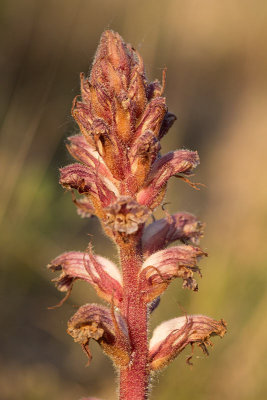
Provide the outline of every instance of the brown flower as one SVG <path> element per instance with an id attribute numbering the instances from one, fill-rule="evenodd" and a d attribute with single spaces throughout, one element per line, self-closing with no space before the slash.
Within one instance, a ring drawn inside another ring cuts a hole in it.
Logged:
<path id="1" fill-rule="evenodd" d="M 75 342 L 78 342 L 86 353 L 90 362 L 91 356 L 89 346 L 90 339 L 93 339 L 98 342 L 105 352 L 112 358 L 116 365 L 124 366 L 129 362 L 129 353 L 128 333 L 127 326 L 123 318 L 118 311 L 115 311 L 113 315 L 109 309 L 103 306 L 95 304 L 86 304 L 78 309 L 78 310 L 68 322 L 68 328 L 67 332 L 72 336 Z"/>
<path id="2" fill-rule="evenodd" d="M 106 225 L 112 229 L 112 231 L 125 233 L 128 235 L 135 233 L 139 228 L 140 225 L 144 224 L 150 214 L 150 210 L 146 207 L 139 204 L 133 199 L 129 197 L 121 197 L 114 203 L 110 206 L 105 209 L 106 213 Z"/>

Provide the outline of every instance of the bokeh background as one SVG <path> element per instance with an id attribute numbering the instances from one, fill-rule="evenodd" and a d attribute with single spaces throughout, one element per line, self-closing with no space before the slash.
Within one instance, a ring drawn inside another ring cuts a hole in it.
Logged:
<path id="1" fill-rule="evenodd" d="M 0 301 L 1 317 L 0 400 L 72 400 L 91 395 L 108 400 L 116 400 L 116 380 L 111 362 L 101 352 L 96 343 L 92 345 L 93 362 L 85 369 L 86 359 L 80 348 L 65 331 L 68 318 L 85 302 L 98 301 L 93 290 L 81 282 L 76 283 L 70 299 L 60 309 L 48 310 L 48 306 L 56 304 L 62 296 L 49 280 L 54 277 L 44 266 L 57 255 L 66 250 L 84 250 L 90 239 L 96 252 L 114 259 L 114 248 L 102 234 L 97 220 L 82 220 L 77 216 L 69 193 L 65 193 L 58 185 L 58 168 L 72 161 L 64 146 L 66 137 L 78 131 L 70 115 L 71 101 L 79 91 L 79 72 L 88 72 L 102 30 L 115 29 L 143 55 L 149 79 L 161 78 L 162 70 L 167 65 L 166 94 L 170 111 L 177 114 L 178 120 L 162 143 L 164 152 L 174 148 L 184 147 L 199 151 L 201 162 L 194 179 L 208 186 L 197 192 L 178 180 L 171 180 L 166 201 L 171 202 L 166 207 L 169 212 L 185 210 L 197 214 L 207 225 L 202 245 L 210 254 L 202 263 L 203 276 L 197 293 L 181 290 L 181 282 L 174 282 L 163 297 L 162 302 L 152 317 L 151 330 L 161 321 L 181 315 L 183 309 L 190 313 L 201 313 L 228 321 L 229 331 L 223 340 L 215 338 L 208 358 L 196 350 L 193 368 L 188 367 L 185 361 L 191 349 L 186 350 L 159 376 L 155 377 L 152 398 L 156 400 L 188 399 L 209 400 L 262 400 L 266 396 L 267 345 L 266 234 L 267 212 L 266 158 L 267 142 L 267 3 L 263 0 L 135 0 L 0 0 L 1 41 L 0 150 L 0 183 L 1 262 Z"/>

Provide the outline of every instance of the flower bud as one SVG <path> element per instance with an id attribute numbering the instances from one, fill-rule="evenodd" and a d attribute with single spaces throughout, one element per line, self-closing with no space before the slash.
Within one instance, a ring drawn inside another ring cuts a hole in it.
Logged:
<path id="1" fill-rule="evenodd" d="M 95 210 L 91 202 L 89 197 L 86 196 L 86 195 L 78 199 L 76 198 L 74 194 L 72 199 L 77 208 L 77 212 L 81 217 L 82 218 L 89 218 L 93 215 L 95 214 Z"/>
<path id="2" fill-rule="evenodd" d="M 161 324 L 154 330 L 149 347 L 149 357 L 151 370 L 157 370 L 163 368 L 172 360 L 189 344 L 193 345 L 195 342 L 202 349 L 204 353 L 208 355 L 207 345 L 212 345 L 209 338 L 216 335 L 223 337 L 226 332 L 226 324 L 224 320 L 217 321 L 208 317 L 201 315 L 191 315 L 172 319 Z M 192 357 L 192 355 L 188 360 L 188 362 Z"/>

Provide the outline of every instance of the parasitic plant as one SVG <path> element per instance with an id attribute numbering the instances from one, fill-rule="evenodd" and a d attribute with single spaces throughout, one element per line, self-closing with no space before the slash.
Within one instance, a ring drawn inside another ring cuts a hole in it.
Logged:
<path id="1" fill-rule="evenodd" d="M 136 50 L 113 31 L 105 31 L 101 38 L 89 77 L 81 76 L 81 96 L 74 99 L 72 114 L 82 133 L 69 138 L 68 151 L 78 162 L 60 169 L 60 184 L 65 188 L 72 191 L 73 200 L 81 217 L 97 216 L 105 233 L 117 246 L 120 263 L 120 269 L 111 261 L 94 253 L 90 245 L 85 252 L 71 251 L 60 255 L 49 264 L 49 268 L 61 273 L 55 280 L 57 288 L 69 295 L 74 281 L 81 279 L 93 286 L 98 294 L 109 305 L 85 304 L 69 319 L 67 332 L 80 344 L 90 360 L 89 341 L 94 338 L 112 360 L 119 373 L 120 388 L 119 395 L 120 400 L 143 400 L 148 398 L 150 377 L 153 372 L 162 369 L 188 345 L 196 344 L 207 354 L 207 346 L 211 344 L 210 337 L 214 335 L 224 336 L 226 325 L 223 320 L 218 321 L 202 315 L 187 315 L 165 321 L 154 330 L 152 338 L 148 341 L 148 322 L 150 315 L 157 306 L 161 295 L 175 278 L 182 278 L 182 287 L 197 291 L 195 275 L 200 273 L 197 261 L 206 254 L 199 246 L 199 240 L 203 233 L 203 225 L 194 215 L 184 212 L 170 215 L 146 225 L 148 219 L 156 208 L 162 204 L 169 178 L 175 176 L 194 186 L 187 177 L 200 162 L 197 151 L 177 150 L 160 156 L 160 141 L 177 118 L 167 110 L 166 101 L 163 96 L 165 73 L 162 84 L 157 80 L 151 83 L 147 82 L 142 59 Z M 180 240 L 181 245 L 168 245 Z"/>

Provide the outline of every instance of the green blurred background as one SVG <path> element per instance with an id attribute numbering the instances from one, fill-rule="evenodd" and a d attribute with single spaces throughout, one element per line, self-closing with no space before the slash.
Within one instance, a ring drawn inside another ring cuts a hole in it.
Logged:
<path id="1" fill-rule="evenodd" d="M 174 148 L 184 147 L 199 151 L 201 162 L 194 179 L 208 186 L 197 192 L 178 180 L 171 180 L 167 197 L 169 213 L 184 210 L 194 213 L 207 223 L 206 232 L 202 245 L 210 254 L 202 263 L 203 278 L 199 283 L 199 293 L 183 291 L 178 280 L 171 285 L 151 319 L 151 329 L 161 321 L 181 315 L 183 307 L 188 313 L 200 313 L 227 320 L 229 330 L 224 339 L 213 339 L 215 345 L 207 359 L 199 350 L 195 351 L 193 368 L 187 367 L 185 360 L 191 349 L 186 349 L 162 374 L 154 379 L 153 399 L 246 400 L 266 398 L 267 385 L 266 256 L 267 188 L 266 184 L 267 114 L 267 3 L 263 0 L 153 0 L 140 1 L 112 0 L 0 0 L 1 39 L 0 154 L 1 159 L 0 182 L 1 263 L 0 300 L 1 317 L 0 400 L 72 400 L 91 395 L 110 400 L 116 399 L 116 380 L 111 362 L 101 352 L 96 344 L 92 344 L 93 362 L 85 369 L 86 359 L 79 346 L 65 332 L 67 319 L 85 302 L 98 301 L 93 290 L 81 282 L 76 283 L 70 299 L 59 309 L 47 311 L 47 306 L 56 304 L 62 296 L 49 281 L 54 275 L 46 270 L 45 264 L 65 250 L 84 250 L 90 239 L 97 253 L 114 258 L 114 248 L 101 233 L 97 220 L 82 220 L 77 216 L 69 193 L 65 193 L 58 185 L 58 168 L 72 161 L 64 147 L 65 137 L 78 131 L 70 115 L 71 101 L 79 91 L 79 73 L 88 71 L 102 30 L 115 29 L 143 55 L 149 79 L 161 78 L 162 70 L 167 65 L 167 81 L 166 92 L 169 110 L 177 114 L 178 120 L 162 143 L 164 152 Z"/>

